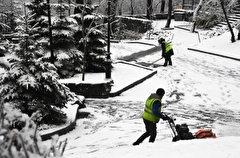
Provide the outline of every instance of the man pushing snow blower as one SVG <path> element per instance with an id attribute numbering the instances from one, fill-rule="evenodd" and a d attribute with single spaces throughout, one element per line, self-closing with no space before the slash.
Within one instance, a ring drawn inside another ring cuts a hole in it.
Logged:
<path id="1" fill-rule="evenodd" d="M 144 111 L 142 116 L 143 118 L 143 123 L 144 121 L 146 131 L 132 144 L 134 145 L 138 145 L 144 141 L 147 137 L 151 137 L 149 138 L 149 142 L 153 143 L 155 140 L 157 133 L 157 128 L 156 124 L 159 122 L 160 118 L 164 120 L 167 120 L 174 135 L 173 137 L 173 141 L 176 141 L 186 139 L 193 139 L 197 137 L 193 136 L 191 132 L 189 132 L 189 130 L 186 124 L 179 125 L 175 125 L 174 120 L 174 119 L 169 117 L 164 113 L 161 112 L 162 106 L 162 105 L 161 101 L 165 93 L 164 89 L 162 88 L 158 88 L 156 92 L 156 93 L 149 94 L 151 95 L 147 98 L 145 105 Z"/>
<path id="2" fill-rule="evenodd" d="M 157 128 L 156 123 L 158 123 L 160 119 L 160 118 L 164 120 L 168 120 L 170 119 L 168 116 L 161 112 L 162 106 L 162 105 L 161 101 L 165 93 L 164 89 L 162 88 L 158 88 L 156 92 L 157 93 L 152 93 L 147 99 L 146 101 L 144 110 L 143 115 L 142 114 L 144 125 L 145 123 L 146 132 L 141 135 L 133 144 L 134 145 L 138 145 L 143 142 L 146 138 L 150 136 L 149 141 L 149 142 L 153 143 L 155 140 L 157 133 Z"/>

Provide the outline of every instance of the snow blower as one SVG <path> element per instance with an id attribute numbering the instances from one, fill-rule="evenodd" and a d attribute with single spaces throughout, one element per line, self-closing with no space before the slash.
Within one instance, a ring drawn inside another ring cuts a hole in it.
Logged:
<path id="1" fill-rule="evenodd" d="M 205 129 L 201 129 L 194 133 L 193 135 L 189 130 L 188 126 L 186 123 L 179 125 L 181 124 L 178 124 L 175 125 L 174 121 L 177 120 L 169 116 L 168 123 L 172 132 L 172 142 L 175 142 L 181 140 L 199 139 L 208 138 L 216 138 L 215 132 L 214 134 L 212 131 L 213 130 L 209 128 Z"/>

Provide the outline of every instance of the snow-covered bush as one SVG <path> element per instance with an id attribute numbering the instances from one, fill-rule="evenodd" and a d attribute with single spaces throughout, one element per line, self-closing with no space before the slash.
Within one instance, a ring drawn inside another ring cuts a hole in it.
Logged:
<path id="1" fill-rule="evenodd" d="M 173 36 L 174 36 L 172 32 L 164 30 L 157 31 L 153 30 L 149 36 L 153 39 L 157 40 L 161 38 L 164 38 L 166 41 L 171 42 L 172 42 Z"/>
<path id="2" fill-rule="evenodd" d="M 41 140 L 41 136 L 37 130 L 37 126 L 32 120 L 33 118 L 38 116 L 36 112 L 30 119 L 26 114 L 23 114 L 12 106 L 11 104 L 7 104 L 3 105 L 1 102 L 0 107 L 0 157 L 3 158 L 45 158 L 52 157 L 50 158 L 62 157 L 66 144 L 66 140 L 62 146 L 57 147 L 58 136 L 53 137 L 51 147 L 46 147 Z"/>
<path id="3" fill-rule="evenodd" d="M 139 33 L 134 31 L 128 30 L 124 30 L 122 33 L 123 39 L 136 40 L 138 40 L 142 38 L 142 34 Z"/>
<path id="4" fill-rule="evenodd" d="M 211 28 L 211 27 L 215 26 L 220 22 L 224 21 L 224 19 L 223 15 L 216 12 L 202 12 L 198 15 L 196 25 L 198 28 L 207 29 Z"/>
<path id="5" fill-rule="evenodd" d="M 233 7 L 236 1 L 234 0 L 204 0 L 204 1 L 201 7 L 202 8 L 198 15 L 197 19 L 197 23 L 196 24 L 198 28 L 207 29 L 211 28 L 212 27 L 217 25 L 217 24 L 226 20 L 223 13 L 221 5 L 220 1 L 221 2 L 223 2 L 223 4 L 227 13 L 229 13 Z"/>

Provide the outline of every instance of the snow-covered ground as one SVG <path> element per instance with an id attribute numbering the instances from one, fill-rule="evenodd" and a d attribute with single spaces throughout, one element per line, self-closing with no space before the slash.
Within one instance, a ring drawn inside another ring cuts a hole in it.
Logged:
<path id="1" fill-rule="evenodd" d="M 87 99 L 86 104 L 87 108 L 80 110 L 92 113 L 86 118 L 78 120 L 76 129 L 60 137 L 60 141 L 69 138 L 64 157 L 69 158 L 111 158 L 146 157 L 185 158 L 215 157 L 220 158 L 238 158 L 240 154 L 239 146 L 240 140 L 240 109 L 239 104 L 240 100 L 239 96 L 240 92 L 240 62 L 238 61 L 200 53 L 188 50 L 189 47 L 208 51 L 215 53 L 229 56 L 240 59 L 240 41 L 231 44 L 229 31 L 218 37 L 202 41 L 201 30 L 198 36 L 198 34 L 175 28 L 167 31 L 167 40 L 171 41 L 175 54 L 173 57 L 173 66 L 169 67 L 162 67 L 154 68 L 158 73 L 149 79 L 116 97 L 105 99 Z M 158 124 L 158 134 L 155 143 L 148 143 L 148 140 L 138 146 L 132 146 L 132 144 L 144 131 L 144 125 L 141 116 L 144 107 L 144 103 L 149 94 L 156 91 L 158 87 L 162 87 L 166 90 L 166 94 L 163 99 L 163 111 L 176 118 L 175 123 L 179 124 L 184 123 L 188 124 L 191 132 L 193 133 L 202 128 L 212 128 L 213 132 L 217 135 L 217 139 L 200 139 L 172 142 L 172 137 L 170 129 L 166 121 L 160 121 Z M 154 47 L 150 45 L 138 44 L 129 44 L 124 41 L 119 43 L 111 43 L 111 49 L 113 62 L 122 57 L 138 51 L 144 50 Z M 112 77 L 114 81 L 114 88 L 116 89 L 126 83 L 127 78 L 132 78 L 147 74 L 142 71 L 132 73 L 132 68 L 126 67 L 126 72 L 122 73 L 123 67 L 118 67 L 113 70 Z M 150 62 L 154 61 L 160 57 L 160 53 L 158 52 L 139 59 L 135 62 Z M 161 28 L 164 27 L 166 22 L 164 21 L 154 21 L 154 31 L 159 32 L 164 34 Z M 154 40 L 149 40 L 144 38 L 138 41 L 157 45 L 157 36 L 153 36 Z M 188 22 L 178 22 L 172 21 L 171 26 L 180 25 L 188 25 Z M 92 82 L 96 76 L 92 74 L 87 82 Z M 101 74 L 101 78 L 97 77 L 98 81 L 104 79 L 104 74 Z M 43 142 L 47 145 L 50 144 L 50 140 Z M 163 64 L 163 60 L 159 60 L 158 64 Z M 74 78 L 79 81 L 80 77 Z M 238 32 L 234 30 L 235 34 Z"/>
<path id="2" fill-rule="evenodd" d="M 169 39 L 171 40 L 175 53 L 173 57 L 173 66 L 169 67 L 160 67 L 156 68 L 157 74 L 139 85 L 123 93 L 119 96 L 113 98 L 103 99 L 86 99 L 87 108 L 81 110 L 92 113 L 88 118 L 78 120 L 76 129 L 60 137 L 60 141 L 68 137 L 68 142 L 64 157 L 69 158 L 109 158 L 128 158 L 133 157 L 144 158 L 148 157 L 181 158 L 199 158 L 206 157 L 229 158 L 238 158 L 240 154 L 239 146 L 240 140 L 240 100 L 239 96 L 240 92 L 240 62 L 232 60 L 191 51 L 186 48 L 191 47 L 196 47 L 234 56 L 239 58 L 240 41 L 231 44 L 229 32 L 219 37 L 200 42 L 198 34 L 194 34 L 176 28 L 168 31 L 173 35 Z M 160 121 L 158 125 L 158 134 L 155 143 L 148 143 L 148 140 L 138 146 L 132 146 L 132 144 L 144 131 L 144 126 L 141 116 L 145 100 L 151 92 L 155 92 L 158 87 L 162 87 L 166 90 L 166 94 L 163 99 L 163 111 L 176 118 L 176 124 L 187 123 L 192 133 L 202 128 L 212 128 L 213 132 L 217 134 L 217 139 L 198 139 L 174 142 L 171 142 L 172 138 L 167 122 Z M 146 45 L 131 45 L 123 42 L 117 44 L 115 43 L 111 45 L 112 56 L 113 60 L 128 54 L 127 52 L 131 53 L 146 49 Z M 153 61 L 160 57 L 159 52 L 140 59 L 138 61 Z M 154 21 L 155 31 L 161 31 L 161 28 L 165 26 L 165 21 Z M 156 40 L 147 40 L 143 38 L 141 41 L 157 44 Z M 171 26 L 177 25 L 183 22 L 176 22 L 172 21 Z M 133 77 L 137 75 L 129 71 L 128 76 Z M 126 76 L 117 75 L 112 78 L 123 78 Z M 163 64 L 162 60 L 157 63 Z M 44 143 L 49 144 L 49 140 Z"/>

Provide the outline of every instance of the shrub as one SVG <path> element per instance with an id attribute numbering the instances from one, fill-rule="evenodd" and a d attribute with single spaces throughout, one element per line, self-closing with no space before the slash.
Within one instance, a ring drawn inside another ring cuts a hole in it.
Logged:
<path id="1" fill-rule="evenodd" d="M 207 29 L 208 29 L 214 26 L 223 21 L 224 21 L 224 17 L 221 14 L 212 12 L 213 13 L 203 12 L 200 14 L 199 15 L 197 19 L 196 25 L 198 28 Z"/>
<path id="2" fill-rule="evenodd" d="M 0 129 L 0 158 L 29 158 L 33 157 L 42 158 L 47 158 L 62 157 L 65 149 L 67 140 L 61 145 L 57 147 L 58 136 L 54 136 L 52 139 L 52 143 L 50 147 L 46 147 L 41 140 L 41 136 L 37 130 L 37 126 L 32 120 L 39 116 L 37 113 L 34 113 L 31 118 L 17 110 L 13 108 L 13 106 L 9 104 L 4 104 L 0 103 L 0 122 L 1 120 Z"/>

